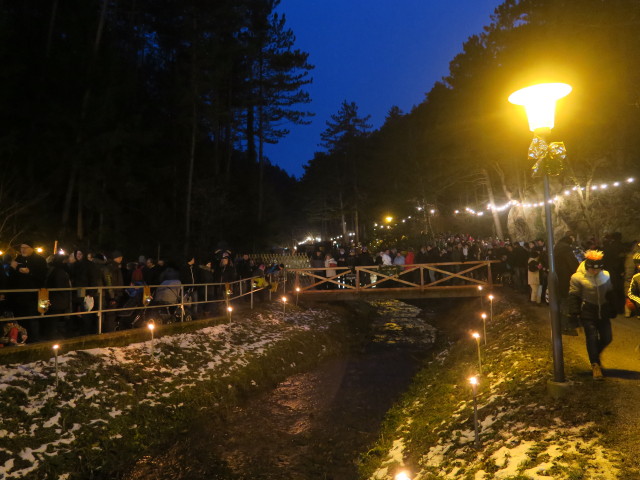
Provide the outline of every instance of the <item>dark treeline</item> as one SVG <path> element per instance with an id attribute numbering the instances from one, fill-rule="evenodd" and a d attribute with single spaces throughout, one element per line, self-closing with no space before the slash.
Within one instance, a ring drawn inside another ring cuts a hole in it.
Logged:
<path id="1" fill-rule="evenodd" d="M 500 215 L 496 225 L 488 211 L 482 220 L 466 215 L 452 215 L 453 210 L 465 205 L 482 210 L 489 203 L 542 200 L 541 181 L 531 179 L 532 162 L 527 159 L 527 149 L 531 139 L 523 109 L 507 103 L 511 92 L 528 85 L 546 81 L 561 81 L 573 85 L 573 93 L 559 103 L 552 139 L 564 141 L 569 151 L 564 175 L 553 181 L 553 191 L 559 193 L 578 184 L 582 186 L 636 176 L 639 162 L 640 94 L 640 3 L 636 0 L 507 0 L 497 9 L 484 33 L 470 37 L 459 54 L 450 63 L 450 74 L 435 85 L 422 102 L 407 113 L 391 107 L 383 127 L 373 132 L 367 126 L 367 114 L 358 112 L 357 105 L 345 101 L 323 134 L 323 150 L 308 164 L 303 181 L 309 194 L 306 212 L 318 230 L 333 237 L 348 229 L 367 243 L 380 235 L 374 235 L 373 224 L 390 214 L 397 218 L 414 214 L 414 247 L 418 236 L 433 229 L 509 235 L 523 241 L 543 233 L 542 209 L 514 208 Z M 640 213 L 640 196 L 633 186 L 614 193 L 586 192 L 569 197 L 556 208 L 558 227 L 570 228 L 586 235 L 601 235 L 608 231 L 622 231 L 629 241 L 640 233 L 636 220 Z M 398 229 L 385 240 L 395 245 L 404 243 L 411 229 Z M 429 213 L 432 208 L 437 213 L 432 219 Z"/>
<path id="2" fill-rule="evenodd" d="M 450 72 L 409 113 L 392 106 L 382 127 L 373 131 L 368 115 L 347 99 L 338 107 L 319 140 L 319 148 L 300 182 L 269 162 L 263 152 L 265 143 L 277 142 L 287 134 L 286 125 L 309 121 L 307 84 L 312 80 L 308 54 L 296 49 L 294 34 L 275 10 L 279 0 L 28 0 L 0 2 L 0 52 L 2 63 L 0 106 L 0 156 L 3 176 L 0 185 L 0 235 L 3 246 L 25 233 L 38 240 L 107 248 L 127 248 L 132 254 L 209 249 L 222 240 L 237 248 L 256 250 L 290 243 L 317 232 L 327 237 L 354 232 L 358 242 L 371 243 L 374 239 L 373 224 L 389 213 L 399 218 L 421 210 L 416 236 L 435 230 L 475 231 L 532 238 L 542 230 L 541 210 L 514 208 L 492 223 L 490 214 L 483 219 L 449 215 L 456 207 L 541 199 L 540 182 L 531 179 L 526 152 L 530 139 L 523 110 L 506 102 L 510 92 L 539 81 L 566 81 L 575 91 L 560 103 L 552 140 L 565 141 L 569 155 L 564 175 L 553 182 L 554 193 L 573 186 L 619 179 L 637 174 L 640 118 L 640 3 L 636 0 L 506 0 L 497 10 L 483 33 L 470 37 L 450 65 Z M 619 229 L 627 236 L 637 234 L 640 201 L 636 187 L 605 196 L 586 190 L 556 208 L 558 225 L 591 235 Z"/>
<path id="3" fill-rule="evenodd" d="M 304 110 L 309 98 L 303 87 L 310 82 L 307 54 L 295 49 L 293 32 L 286 28 L 285 19 L 273 12 L 279 0 L 27 0 L 0 3 L 0 53 L 2 60 L 0 115 L 0 155 L 3 173 L 0 193 L 3 246 L 25 232 L 45 242 L 75 243 L 98 248 L 129 247 L 136 253 L 155 253 L 160 244 L 165 252 L 212 245 L 221 240 L 245 248 L 263 248 L 276 239 L 290 221 L 284 206 L 290 204 L 296 180 L 274 166 L 262 154 L 264 142 L 275 142 L 287 133 L 282 124 L 305 122 L 309 113 Z"/>

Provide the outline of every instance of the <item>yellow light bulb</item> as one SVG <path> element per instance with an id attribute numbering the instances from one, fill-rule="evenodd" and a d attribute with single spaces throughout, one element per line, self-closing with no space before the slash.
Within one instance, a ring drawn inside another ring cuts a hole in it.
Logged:
<path id="1" fill-rule="evenodd" d="M 529 127 L 532 132 L 541 128 L 553 129 L 554 125 L 555 108 L 557 100 L 566 96 L 572 91 L 572 87 L 564 83 L 544 83 L 523 88 L 511 94 L 508 99 L 511 103 L 524 106 L 526 111 L 529 123 Z"/>

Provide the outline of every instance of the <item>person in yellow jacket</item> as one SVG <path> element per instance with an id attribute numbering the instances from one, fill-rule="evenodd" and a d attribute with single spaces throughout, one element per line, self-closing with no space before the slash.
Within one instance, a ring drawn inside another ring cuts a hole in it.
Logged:
<path id="1" fill-rule="evenodd" d="M 629 306 L 629 311 L 635 311 L 636 315 L 640 310 L 640 252 L 633 255 L 633 261 L 635 265 L 636 272 L 629 283 L 629 287 L 627 291 L 627 298 L 629 302 L 633 305 L 633 307 Z"/>

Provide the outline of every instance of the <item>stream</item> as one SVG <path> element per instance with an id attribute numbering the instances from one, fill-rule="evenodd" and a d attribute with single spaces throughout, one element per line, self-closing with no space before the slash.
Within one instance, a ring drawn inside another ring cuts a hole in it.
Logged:
<path id="1" fill-rule="evenodd" d="M 355 479 L 358 475 L 358 457 L 378 436 L 381 423 L 386 413 L 409 385 L 435 338 L 435 329 L 429 325 L 429 317 L 437 314 L 397 301 L 372 302 L 379 314 L 373 320 L 371 340 L 363 350 L 326 361 L 312 371 L 291 376 L 271 390 L 262 392 L 231 411 L 223 426 L 213 420 L 204 420 L 179 437 L 160 454 L 141 458 L 124 479 L 129 480 L 162 480 L 259 479 L 328 480 Z"/>

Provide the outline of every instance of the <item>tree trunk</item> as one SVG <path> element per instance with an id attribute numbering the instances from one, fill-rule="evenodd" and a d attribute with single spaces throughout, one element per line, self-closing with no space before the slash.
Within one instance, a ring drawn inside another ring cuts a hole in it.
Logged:
<path id="1" fill-rule="evenodd" d="M 53 34 L 55 24 L 57 15 L 58 5 L 58 0 L 53 0 L 48 32 L 45 50 L 45 57 L 48 58 L 50 54 Z"/>
<path id="2" fill-rule="evenodd" d="M 192 108 L 192 114 L 191 137 L 189 157 L 189 164 L 187 184 L 185 220 L 185 247 L 184 245 L 185 254 L 189 251 L 190 247 L 191 233 L 191 208 L 192 198 L 193 178 L 196 146 L 197 134 L 197 110 L 194 96 Z"/>
<path id="3" fill-rule="evenodd" d="M 495 208 L 495 202 L 491 180 L 487 170 L 485 169 L 481 169 L 482 174 L 484 175 L 490 204 L 492 205 L 491 211 L 495 227 L 496 235 L 499 239 L 504 240 L 504 236 L 498 212 Z"/>
<path id="4" fill-rule="evenodd" d="M 83 96 L 78 131 L 76 137 L 76 144 L 79 145 L 83 142 L 83 125 L 87 115 L 87 111 L 92 90 L 91 81 L 91 77 L 96 61 L 102 38 L 102 34 L 106 18 L 108 0 L 103 0 L 91 57 L 87 71 L 86 85 Z M 72 162 L 62 215 L 62 223 L 61 228 L 64 232 L 67 229 L 70 216 L 71 204 L 75 188 L 77 178 L 79 175 L 79 159 L 74 156 Z"/>

